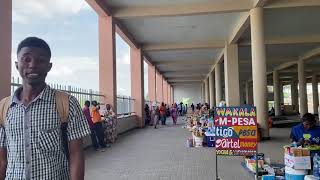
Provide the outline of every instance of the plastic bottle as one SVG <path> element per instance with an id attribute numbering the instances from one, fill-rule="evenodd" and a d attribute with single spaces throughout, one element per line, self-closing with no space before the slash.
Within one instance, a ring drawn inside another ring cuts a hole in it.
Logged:
<path id="1" fill-rule="evenodd" d="M 320 166 L 319 162 L 320 164 L 319 158 L 320 160 L 320 158 L 317 153 L 316 153 L 313 158 L 313 175 L 315 178 L 319 178 L 320 176 L 319 171 L 320 167 L 318 166 Z"/>

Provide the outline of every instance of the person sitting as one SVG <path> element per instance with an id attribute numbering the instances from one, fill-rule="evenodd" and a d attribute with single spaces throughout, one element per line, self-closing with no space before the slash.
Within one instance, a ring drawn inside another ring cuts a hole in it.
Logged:
<path id="1" fill-rule="evenodd" d="M 310 113 L 306 113 L 302 118 L 302 123 L 301 123 L 298 125 L 293 127 L 291 131 L 290 137 L 292 141 L 297 143 L 297 145 L 307 146 L 310 145 L 320 145 L 320 127 L 318 126 L 316 126 L 316 120 L 314 115 Z"/>

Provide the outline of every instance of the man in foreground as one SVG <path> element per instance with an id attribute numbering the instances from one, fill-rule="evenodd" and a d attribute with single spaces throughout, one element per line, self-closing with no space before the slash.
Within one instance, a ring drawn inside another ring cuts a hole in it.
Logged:
<path id="1" fill-rule="evenodd" d="M 47 74 L 52 69 L 51 56 L 51 51 L 48 45 L 44 40 L 34 37 L 29 37 L 22 41 L 18 46 L 16 67 L 22 79 L 22 86 L 15 91 L 13 97 L 10 99 L 8 109 L 3 111 L 5 115 L 1 120 L 0 135 L 0 180 L 9 179 L 43 180 L 44 179 L 67 180 L 84 180 L 84 157 L 82 145 L 82 139 L 91 133 L 78 101 L 74 97 L 55 90 L 49 87 L 45 81 Z M 67 102 L 62 105 L 56 102 Z M 58 110 L 62 108 L 63 112 Z"/>

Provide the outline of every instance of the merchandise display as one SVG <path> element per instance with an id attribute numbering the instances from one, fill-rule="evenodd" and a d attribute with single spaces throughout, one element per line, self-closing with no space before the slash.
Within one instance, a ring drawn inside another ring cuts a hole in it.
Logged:
<path id="1" fill-rule="evenodd" d="M 192 137 L 187 139 L 187 147 L 201 147 L 205 146 L 210 147 L 214 147 L 214 126 L 213 119 L 209 118 L 209 114 L 208 113 L 204 113 L 204 111 L 197 111 L 194 113 L 188 113 L 187 116 L 186 121 L 186 125 L 185 127 L 192 133 Z"/>
<path id="2" fill-rule="evenodd" d="M 305 143 L 301 146 L 300 142 L 293 142 L 289 145 L 283 146 L 283 164 L 275 164 L 271 163 L 272 157 L 268 158 L 263 153 L 259 153 L 257 147 L 257 140 L 259 136 L 259 132 L 256 117 L 256 108 L 247 106 L 245 107 L 219 107 L 215 108 L 214 113 L 208 111 L 200 110 L 193 113 L 188 113 L 187 115 L 185 128 L 191 132 L 192 136 L 187 139 L 187 147 L 214 147 L 213 151 L 220 156 L 243 156 L 244 160 L 242 164 L 252 175 L 256 175 L 258 179 L 267 180 L 320 180 L 320 146 L 309 143 Z M 304 134 L 303 139 L 311 139 Z"/>

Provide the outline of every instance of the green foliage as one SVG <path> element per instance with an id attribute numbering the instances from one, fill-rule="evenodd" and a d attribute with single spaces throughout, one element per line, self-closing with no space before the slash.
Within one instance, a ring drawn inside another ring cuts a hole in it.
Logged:
<path id="1" fill-rule="evenodd" d="M 183 104 L 189 104 L 187 105 L 191 104 L 191 99 L 189 98 L 182 98 L 181 102 L 183 102 Z"/>

